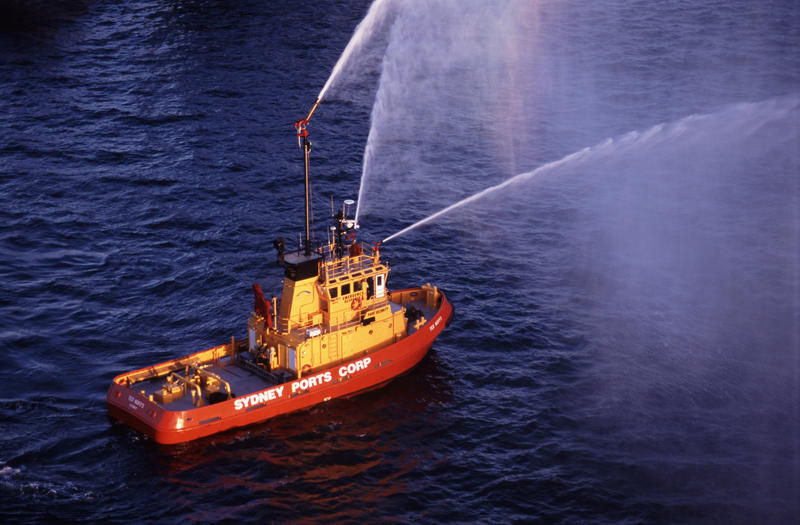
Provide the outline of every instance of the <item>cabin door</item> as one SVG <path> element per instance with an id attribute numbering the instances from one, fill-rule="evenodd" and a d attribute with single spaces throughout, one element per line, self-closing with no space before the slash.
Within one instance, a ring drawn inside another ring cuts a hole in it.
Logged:
<path id="1" fill-rule="evenodd" d="M 378 275 L 375 279 L 375 297 L 379 299 L 384 297 L 385 293 L 385 275 Z"/>

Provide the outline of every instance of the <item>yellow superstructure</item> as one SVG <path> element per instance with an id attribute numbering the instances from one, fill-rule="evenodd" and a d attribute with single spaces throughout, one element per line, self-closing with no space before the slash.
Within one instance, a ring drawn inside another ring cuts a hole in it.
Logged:
<path id="1" fill-rule="evenodd" d="M 298 250 L 284 253 L 285 242 L 282 238 L 275 241 L 280 263 L 285 267 L 285 278 L 279 307 L 276 298 L 272 300 L 272 314 L 263 297 L 256 297 L 257 309 L 248 321 L 250 353 L 256 356 L 256 363 L 271 373 L 289 373 L 299 378 L 396 342 L 408 334 L 406 307 L 389 300 L 386 284 L 389 271 L 388 265 L 380 260 L 378 245 L 368 247 L 354 241 L 358 226 L 355 220 L 347 219 L 348 209 L 355 202 L 347 199 L 338 213 L 327 244 L 313 249 L 310 225 L 311 207 L 309 173 L 311 143 L 308 139 L 307 124 L 319 103 L 317 99 L 308 115 L 295 123 L 299 147 L 303 149 L 305 190 L 305 237 Z"/>
<path id="2" fill-rule="evenodd" d="M 250 335 L 250 351 L 260 356 L 260 361 L 272 371 L 286 370 L 298 378 L 395 342 L 408 334 L 404 307 L 390 301 L 386 286 L 389 269 L 388 265 L 380 260 L 379 248 L 343 242 L 343 231 L 338 231 L 340 242 L 332 242 L 306 256 L 301 250 L 279 255 L 286 270 L 280 304 L 269 322 L 264 315 L 253 313 L 248 324 Z"/>

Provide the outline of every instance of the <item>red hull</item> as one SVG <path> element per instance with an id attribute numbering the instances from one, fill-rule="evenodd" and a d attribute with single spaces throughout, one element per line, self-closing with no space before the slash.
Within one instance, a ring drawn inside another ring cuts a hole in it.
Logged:
<path id="1" fill-rule="evenodd" d="M 417 331 L 400 341 L 370 354 L 319 372 L 315 375 L 330 373 L 330 379 L 311 385 L 294 380 L 276 386 L 218 403 L 182 411 L 173 411 L 166 409 L 125 385 L 123 378 L 129 374 L 120 375 L 113 381 L 106 398 L 110 415 L 162 444 L 175 444 L 200 438 L 234 428 L 261 422 L 273 417 L 309 407 L 336 398 L 349 396 L 378 387 L 409 371 L 423 359 L 436 338 L 450 321 L 453 314 L 452 307 L 443 294 L 441 304 L 436 314 Z"/>

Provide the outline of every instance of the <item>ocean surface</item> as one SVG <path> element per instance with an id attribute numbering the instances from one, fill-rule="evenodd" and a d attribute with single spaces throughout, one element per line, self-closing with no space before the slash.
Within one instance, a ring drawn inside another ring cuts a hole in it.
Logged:
<path id="1" fill-rule="evenodd" d="M 377 242 L 445 207 L 493 186 L 507 184 L 383 244 L 392 289 L 430 282 L 446 291 L 457 315 L 417 369 L 380 390 L 178 446 L 160 446 L 107 417 L 104 395 L 114 375 L 226 342 L 245 334 L 253 281 L 276 295 L 282 276 L 271 247 L 274 237 L 296 238 L 302 227 L 302 164 L 292 123 L 306 114 L 368 8 L 368 0 L 319 2 L 194 0 L 0 2 L 0 522 L 448 523 L 797 523 L 800 517 L 800 8 L 798 1 L 408 1 L 390 6 L 327 95 L 310 123 L 316 232 L 322 235 L 330 199 L 356 198 L 365 172 L 358 212 L 363 240 Z"/>

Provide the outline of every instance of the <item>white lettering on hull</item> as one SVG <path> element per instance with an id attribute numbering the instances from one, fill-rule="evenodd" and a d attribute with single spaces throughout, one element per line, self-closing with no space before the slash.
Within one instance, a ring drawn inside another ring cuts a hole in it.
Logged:
<path id="1" fill-rule="evenodd" d="M 371 357 L 365 357 L 360 360 L 350 363 L 339 368 L 339 377 L 345 377 L 359 371 L 366 369 L 371 362 Z"/>
<path id="2" fill-rule="evenodd" d="M 309 390 L 309 389 L 332 381 L 332 375 L 330 371 L 326 371 L 326 372 L 304 378 L 293 382 L 291 386 L 292 392 L 293 393 L 300 391 Z"/>
<path id="3" fill-rule="evenodd" d="M 237 411 L 269 402 L 283 397 L 285 384 L 235 399 L 234 407 Z M 312 376 L 302 378 L 291 383 L 291 394 L 310 390 L 324 385 L 333 381 L 333 373 L 329 370 Z M 367 369 L 371 362 L 371 357 L 365 357 L 358 360 L 342 366 L 338 370 L 338 374 L 340 378 L 348 376 Z"/>
<path id="4" fill-rule="evenodd" d="M 141 400 L 137 399 L 132 395 L 128 395 L 129 406 L 132 410 L 136 410 L 140 408 L 144 409 L 145 405 L 144 404 Z"/>
<path id="5" fill-rule="evenodd" d="M 442 317 L 441 316 L 431 323 L 429 327 L 429 331 L 433 332 L 437 326 L 438 327 L 441 323 L 442 321 Z"/>
<path id="6" fill-rule="evenodd" d="M 239 410 L 260 404 L 263 404 L 281 397 L 283 396 L 284 385 L 272 388 L 256 393 L 236 399 L 234 405 L 236 410 Z"/>

